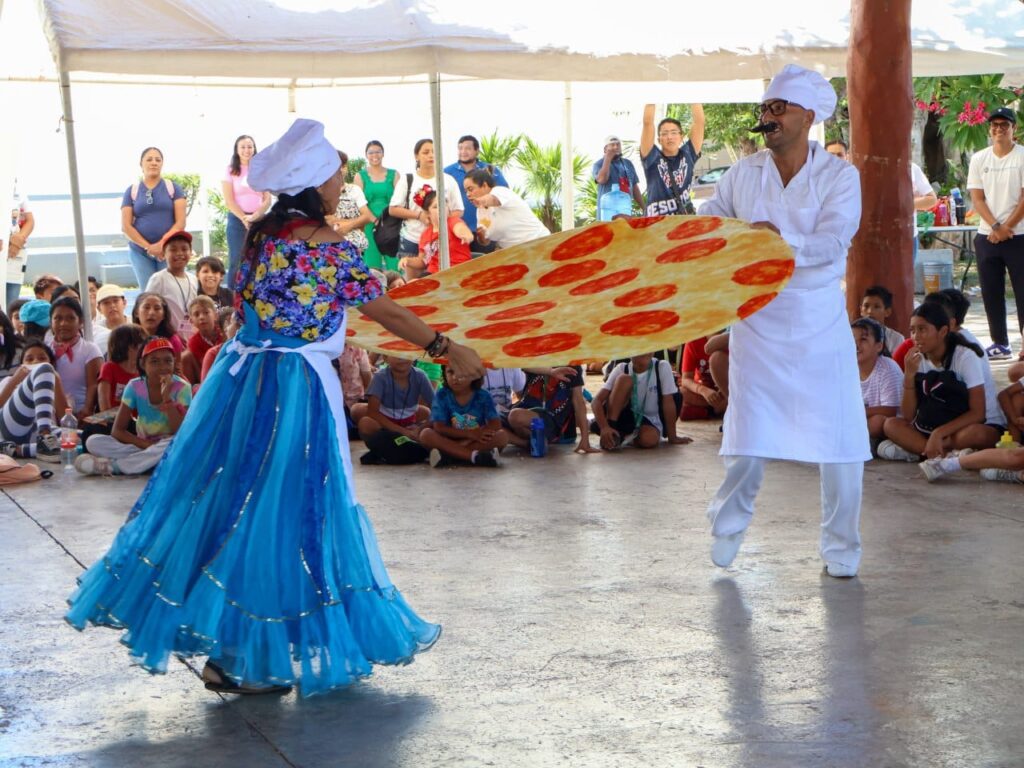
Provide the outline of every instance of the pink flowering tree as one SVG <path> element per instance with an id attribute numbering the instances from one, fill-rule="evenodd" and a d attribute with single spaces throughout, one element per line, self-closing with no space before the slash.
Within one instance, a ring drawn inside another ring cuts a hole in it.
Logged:
<path id="1" fill-rule="evenodd" d="M 1011 89 L 1001 85 L 1003 74 L 934 78 L 919 78 L 915 80 L 915 107 L 930 113 L 930 119 L 937 120 L 939 132 L 955 152 L 964 153 L 976 151 L 988 145 L 987 117 L 990 111 L 998 107 L 1006 106 L 1015 109 L 1020 96 L 1019 89 Z M 1018 132 L 1022 126 L 1018 120 Z"/>

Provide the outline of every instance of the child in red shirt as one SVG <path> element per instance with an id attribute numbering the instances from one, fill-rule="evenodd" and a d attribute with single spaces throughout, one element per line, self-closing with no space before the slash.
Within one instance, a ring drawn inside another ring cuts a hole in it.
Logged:
<path id="1" fill-rule="evenodd" d="M 209 349 L 203 358 L 199 382 L 205 380 L 224 343 L 233 338 L 238 330 L 238 313 L 231 307 L 224 307 L 219 310 L 217 317 L 218 326 L 220 330 L 222 341 Z"/>
<path id="2" fill-rule="evenodd" d="M 122 393 L 127 383 L 139 375 L 137 364 L 138 356 L 147 339 L 145 332 L 137 325 L 128 323 L 114 329 L 108 338 L 107 361 L 101 367 L 98 379 L 98 399 L 100 412 L 120 407 Z"/>
<path id="3" fill-rule="evenodd" d="M 223 341 L 223 336 L 219 327 L 217 309 L 214 302 L 209 296 L 199 295 L 188 304 L 189 319 L 195 332 L 189 338 L 186 351 L 182 357 L 182 372 L 185 379 L 194 384 L 201 382 L 201 368 L 206 355 L 209 350 Z"/>
<path id="4" fill-rule="evenodd" d="M 423 208 L 428 211 L 431 224 L 426 228 L 420 238 L 418 256 L 405 257 L 399 261 L 399 268 L 404 270 L 407 279 L 415 279 L 422 276 L 425 272 L 433 274 L 440 270 L 440 255 L 439 210 L 436 192 L 430 192 L 424 197 Z M 459 216 L 448 216 L 448 226 L 450 267 L 471 260 L 470 244 L 475 236 Z"/>
<path id="5" fill-rule="evenodd" d="M 717 385 L 711 373 L 711 353 L 707 351 L 706 347 L 710 337 L 704 337 L 690 341 L 685 345 L 682 358 L 680 388 L 683 395 L 683 406 L 679 414 L 682 421 L 719 418 L 725 411 L 727 404 L 727 396 Z"/>

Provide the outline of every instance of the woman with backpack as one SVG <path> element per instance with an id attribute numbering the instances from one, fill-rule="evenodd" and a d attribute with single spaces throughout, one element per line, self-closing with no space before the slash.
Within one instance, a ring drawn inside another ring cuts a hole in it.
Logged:
<path id="1" fill-rule="evenodd" d="M 168 234 L 185 229 L 186 203 L 184 192 L 178 184 L 162 177 L 163 157 L 162 151 L 155 147 L 147 147 L 142 153 L 140 160 L 143 178 L 126 189 L 121 203 L 122 221 L 122 230 L 129 242 L 129 253 L 133 269 L 140 288 L 144 288 L 153 274 L 163 267 L 163 243 Z"/>
<path id="2" fill-rule="evenodd" d="M 395 253 L 385 254 L 380 251 L 374 237 L 374 229 L 381 217 L 386 215 L 389 204 L 394 192 L 399 174 L 395 169 L 387 168 L 383 166 L 384 148 L 380 141 L 372 140 L 367 143 L 365 150 L 366 166 L 360 170 L 353 180 L 353 184 L 363 190 L 367 204 L 375 220 L 365 225 L 364 230 L 368 243 L 363 255 L 364 262 L 372 269 L 385 270 L 393 270 L 397 268 L 398 257 Z"/>

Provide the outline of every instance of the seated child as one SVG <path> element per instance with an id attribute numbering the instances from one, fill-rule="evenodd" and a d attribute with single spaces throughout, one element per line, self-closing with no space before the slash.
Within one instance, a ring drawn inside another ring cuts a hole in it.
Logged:
<path id="1" fill-rule="evenodd" d="M 413 366 L 412 361 L 392 356 L 385 356 L 386 366 L 373 375 L 367 393 L 367 402 L 352 405 L 352 417 L 363 440 L 383 428 L 416 440 L 430 417 L 430 408 L 434 399 L 434 390 L 425 374 Z"/>
<path id="2" fill-rule="evenodd" d="M 59 417 L 65 413 L 66 403 L 60 378 L 56 371 L 53 351 L 38 338 L 27 341 L 22 353 L 22 364 L 3 380 L 0 394 L 0 452 L 19 458 L 34 458 L 53 463 L 60 462 Z"/>
<path id="3" fill-rule="evenodd" d="M 514 403 L 520 396 L 526 384 L 526 376 L 521 368 L 503 368 L 501 369 L 488 369 L 484 378 L 483 387 L 491 396 L 504 428 L 508 426 L 508 414 Z"/>
<path id="4" fill-rule="evenodd" d="M 233 307 L 222 307 L 217 314 L 217 319 L 222 341 L 209 349 L 203 358 L 200 376 L 200 382 L 204 381 L 213 365 L 222 347 L 228 340 L 233 339 L 238 329 L 238 314 Z"/>
<path id="5" fill-rule="evenodd" d="M 653 448 L 659 446 L 663 431 L 671 444 L 682 444 L 692 441 L 688 438 L 677 436 L 676 427 L 678 408 L 675 397 L 678 393 L 670 363 L 666 360 L 655 360 L 652 353 L 632 357 L 629 362 L 617 364 L 594 399 L 592 407 L 602 450 L 614 450 L 629 442 L 639 448 Z"/>
<path id="6" fill-rule="evenodd" d="M 96 410 L 98 377 L 103 360 L 103 355 L 98 347 L 82 337 L 83 309 L 79 301 L 69 296 L 62 296 L 50 306 L 50 325 L 53 336 L 51 344 L 56 360 L 56 370 L 60 377 L 67 397 L 74 405 L 76 418 L 81 422 Z"/>
<path id="7" fill-rule="evenodd" d="M 88 453 L 84 453 L 75 460 L 75 467 L 80 473 L 93 475 L 140 474 L 151 469 L 157 464 L 181 425 L 191 401 L 191 389 L 187 382 L 174 374 L 174 350 L 169 340 L 160 337 L 150 339 L 143 349 L 139 362 L 140 376 L 132 380 L 124 390 L 111 435 L 96 434 L 87 439 L 86 446 Z M 134 418 L 135 434 L 129 432 L 128 425 Z"/>
<path id="8" fill-rule="evenodd" d="M 897 415 L 902 397 L 903 370 L 885 353 L 884 338 L 884 327 L 870 317 L 862 317 L 851 324 L 856 347 L 862 395 L 867 419 L 869 435 L 873 442 L 884 438 L 884 423 L 886 419 Z"/>
<path id="9" fill-rule="evenodd" d="M 710 339 L 718 339 L 717 336 L 696 339 L 686 343 L 682 355 L 680 386 L 682 397 L 682 405 L 679 415 L 681 421 L 720 418 L 725 411 L 727 406 L 727 397 L 719 388 L 711 371 L 711 355 L 706 348 Z"/>
<path id="10" fill-rule="evenodd" d="M 1022 433 L 1024 433 L 1024 384 L 1018 375 L 1017 379 L 1011 378 L 1012 384 L 1000 391 L 997 397 L 1000 406 L 1007 420 L 1007 429 L 1011 434 L 1012 438 L 1019 443 L 1022 442 Z"/>
<path id="11" fill-rule="evenodd" d="M 201 368 L 207 352 L 212 348 L 223 341 L 215 303 L 209 296 L 199 295 L 191 300 L 188 305 L 188 316 L 193 332 L 187 343 L 187 349 L 182 353 L 181 365 L 183 378 L 194 384 L 201 382 Z"/>
<path id="12" fill-rule="evenodd" d="M 957 332 L 951 331 L 949 318 L 941 306 L 933 302 L 924 302 L 913 312 L 910 332 L 916 346 L 906 355 L 901 416 L 886 418 L 883 429 L 887 439 L 878 446 L 878 457 L 891 460 L 920 461 L 920 457 L 934 458 L 955 450 L 967 448 L 977 449 L 995 446 L 1006 424 L 993 392 L 991 399 L 986 396 L 982 366 L 984 353 L 978 345 L 969 342 Z"/>
<path id="13" fill-rule="evenodd" d="M 30 300 L 20 307 L 19 316 L 23 329 L 22 334 L 26 340 L 33 339 L 45 340 L 48 336 L 50 324 L 50 303 L 42 300 Z"/>
<path id="14" fill-rule="evenodd" d="M 965 455 L 930 458 L 919 464 L 921 470 L 930 483 L 948 474 L 963 470 L 972 470 L 979 471 L 982 478 L 988 480 L 1024 484 L 1024 448 L 1007 449 L 999 448 L 990 448 Z"/>
<path id="15" fill-rule="evenodd" d="M 139 326 L 132 324 L 126 324 L 113 329 L 108 339 L 108 361 L 101 366 L 98 381 L 98 399 L 100 412 L 120 407 L 123 392 L 127 384 L 139 375 L 138 360 L 139 355 L 148 338 Z"/>
<path id="16" fill-rule="evenodd" d="M 448 466 L 459 461 L 479 466 L 498 467 L 498 455 L 508 442 L 508 435 L 501 427 L 500 419 L 491 395 L 482 388 L 483 378 L 469 380 L 455 375 L 445 367 L 444 382 L 437 391 L 431 409 L 431 426 L 423 429 L 419 435 L 420 444 L 430 449 L 430 463 L 432 467 Z"/>
<path id="17" fill-rule="evenodd" d="M 175 357 L 175 371 L 180 373 L 180 366 L 181 356 L 185 348 L 184 342 L 176 332 L 171 321 L 171 309 L 166 299 L 158 294 L 150 292 L 141 292 L 137 297 L 132 310 L 132 322 L 140 326 L 148 337 L 158 336 L 170 341 Z"/>
<path id="18" fill-rule="evenodd" d="M 15 333 L 20 336 L 24 336 L 24 324 L 20 317 L 20 309 L 31 299 L 17 299 L 8 306 L 8 316 Z"/>
<path id="19" fill-rule="evenodd" d="M 584 382 L 582 368 L 578 366 L 565 366 L 553 368 L 525 369 L 526 379 L 522 398 L 511 409 L 508 416 L 509 440 L 513 445 L 528 451 L 532 419 L 540 417 L 545 423 L 545 430 L 549 443 L 574 440 L 576 431 L 580 432 L 580 439 L 574 451 L 580 453 L 591 453 L 600 452 L 590 444 L 586 401 L 583 394 Z"/>
<path id="20" fill-rule="evenodd" d="M 886 326 L 886 321 L 892 314 L 893 295 L 888 289 L 880 285 L 875 285 L 866 289 L 861 303 L 861 317 L 869 317 L 881 325 L 884 330 L 884 339 L 885 349 L 891 354 L 904 341 L 905 337 L 897 331 Z"/>
<path id="21" fill-rule="evenodd" d="M 417 279 L 425 274 L 436 274 L 440 268 L 440 242 L 439 209 L 436 192 L 426 193 L 421 207 L 429 213 L 430 223 L 420 236 L 418 256 L 406 256 L 399 260 L 399 268 L 404 271 L 407 280 Z M 450 267 L 471 260 L 470 244 L 474 239 L 474 235 L 460 216 L 449 216 L 447 221 Z"/>
<path id="22" fill-rule="evenodd" d="M 346 410 L 350 409 L 355 404 L 366 401 L 366 391 L 371 382 L 373 372 L 370 364 L 368 352 L 364 349 L 347 344 L 338 360 L 338 369 Z"/>

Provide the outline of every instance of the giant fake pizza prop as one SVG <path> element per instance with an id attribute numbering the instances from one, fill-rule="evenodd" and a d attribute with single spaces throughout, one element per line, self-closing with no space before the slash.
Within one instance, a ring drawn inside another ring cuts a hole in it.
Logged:
<path id="1" fill-rule="evenodd" d="M 474 349 L 492 367 L 530 367 L 606 361 L 670 347 L 713 333 L 758 311 L 772 301 L 794 272 L 793 254 L 782 238 L 768 230 L 754 229 L 739 220 L 706 216 L 674 216 L 626 219 L 599 223 L 557 234 L 481 257 L 390 291 L 389 295 L 443 334 Z M 366 349 L 404 358 L 422 357 L 422 349 L 392 334 L 366 316 L 355 313 L 348 324 L 348 342 Z"/>

